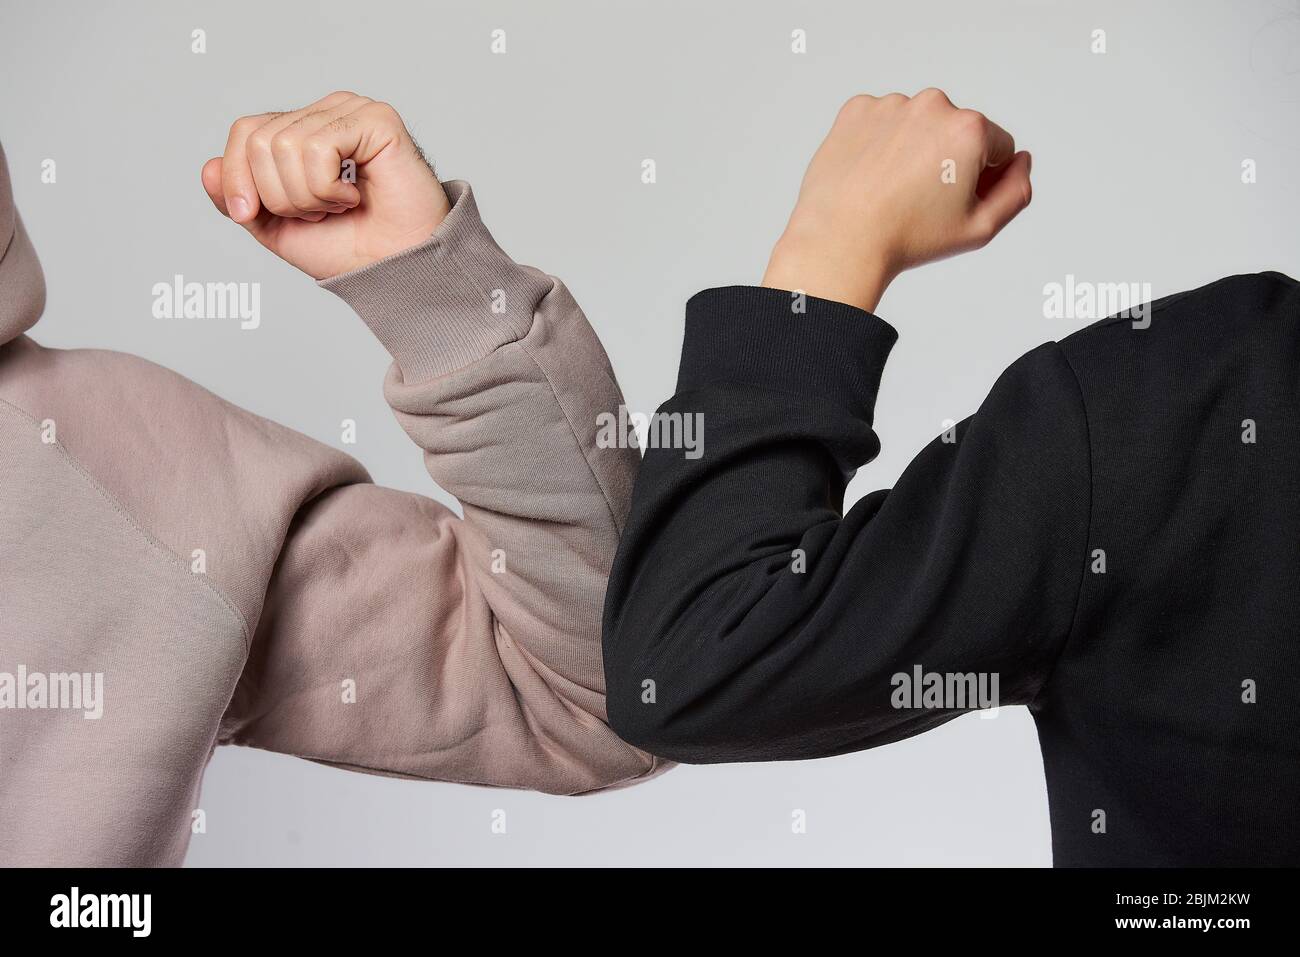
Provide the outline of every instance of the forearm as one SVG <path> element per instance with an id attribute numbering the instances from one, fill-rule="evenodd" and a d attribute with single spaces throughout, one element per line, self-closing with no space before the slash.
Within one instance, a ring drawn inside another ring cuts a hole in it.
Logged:
<path id="1" fill-rule="evenodd" d="M 559 280 L 514 262 L 498 246 L 482 222 L 468 184 L 446 183 L 452 211 L 428 242 L 362 270 L 322 282 L 351 305 L 395 357 L 385 384 L 385 395 L 407 433 L 423 451 L 431 477 L 460 501 L 473 532 L 465 541 L 484 550 L 479 559 L 487 590 L 518 589 L 539 616 L 557 620 L 547 601 L 564 606 L 564 616 L 591 611 L 591 589 L 601 590 L 627 509 L 638 458 L 633 448 L 595 448 L 596 424 L 601 413 L 616 413 L 623 399 L 603 348 L 575 300 Z M 576 618 L 595 635 L 595 616 L 585 613 Z"/>
<path id="2" fill-rule="evenodd" d="M 611 578 L 604 625 L 611 722 L 628 740 L 675 759 L 698 762 L 819 756 L 830 751 L 789 719 L 793 701 L 836 697 L 829 683 L 861 676 L 861 669 L 837 664 L 844 642 L 819 642 L 807 624 L 835 585 L 838 565 L 854 531 L 840 520 L 845 485 L 856 467 L 874 457 L 880 445 L 871 426 L 876 390 L 895 332 L 874 317 L 835 302 L 806 300 L 795 313 L 793 296 L 770 289 L 736 287 L 703 291 L 689 302 L 678 392 L 659 412 L 702 416 L 705 436 L 702 456 L 688 459 L 680 450 L 651 448 L 642 463 L 632 513 Z"/>

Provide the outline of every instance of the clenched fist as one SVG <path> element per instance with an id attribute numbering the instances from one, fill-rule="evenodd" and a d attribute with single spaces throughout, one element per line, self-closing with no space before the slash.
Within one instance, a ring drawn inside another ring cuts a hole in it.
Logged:
<path id="1" fill-rule="evenodd" d="M 240 224 L 272 252 L 318 280 L 358 268 L 427 240 L 449 211 L 446 195 L 395 110 L 387 104 L 346 92 L 336 92 L 298 111 L 241 117 L 231 127 L 224 155 L 207 161 L 202 170 L 202 183 L 218 210 Z"/>
<path id="2" fill-rule="evenodd" d="M 911 98 L 896 93 L 884 97 L 856 96 L 845 104 L 806 172 L 790 222 L 775 248 L 762 285 L 803 292 L 873 310 L 888 283 L 905 269 L 983 246 L 1031 202 L 1030 154 L 1017 151 L 1011 135 L 976 111 L 956 108 L 942 91 L 930 88 Z"/>

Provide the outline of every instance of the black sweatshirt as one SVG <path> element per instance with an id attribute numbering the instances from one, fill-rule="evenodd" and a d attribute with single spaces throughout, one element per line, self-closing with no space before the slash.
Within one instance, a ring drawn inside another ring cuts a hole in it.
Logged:
<path id="1" fill-rule="evenodd" d="M 1044 756 L 1056 865 L 1300 865 L 1300 284 L 1277 273 L 1234 276 L 1154 303 L 1146 317 L 1112 318 L 1027 353 L 1002 374 L 978 412 L 925 447 L 890 491 L 873 492 L 843 514 L 845 483 L 880 450 L 872 424 L 879 380 L 897 333 L 872 313 L 810 297 L 799 314 L 790 293 L 747 286 L 707 290 L 689 301 L 677 393 L 658 413 L 703 414 L 703 455 L 662 447 L 648 449 L 607 593 L 604 644 L 610 723 L 628 742 L 668 758 L 695 763 L 815 758 L 876 747 L 928 730 L 983 704 L 1030 706 Z"/>

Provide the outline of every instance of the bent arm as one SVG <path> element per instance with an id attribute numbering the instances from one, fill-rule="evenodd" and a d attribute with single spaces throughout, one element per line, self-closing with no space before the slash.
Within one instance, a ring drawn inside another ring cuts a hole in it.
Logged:
<path id="1" fill-rule="evenodd" d="M 873 492 L 843 514 L 845 484 L 880 449 L 872 422 L 880 375 L 897 334 L 878 317 L 848 305 L 808 297 L 806 314 L 792 311 L 793 294 L 774 289 L 735 287 L 701 292 L 690 301 L 677 393 L 660 411 L 703 415 L 705 453 L 694 460 L 673 449 L 649 449 L 638 477 L 631 516 L 612 573 L 605 613 L 604 640 L 611 722 L 628 741 L 676 761 L 705 762 L 812 758 L 877 746 L 929 729 L 981 703 L 901 694 L 919 673 L 997 676 L 998 704 L 1028 703 L 1041 688 L 1070 630 L 1085 559 L 1090 485 L 1086 428 L 1077 384 L 1058 347 L 1050 343 L 1024 356 L 1001 377 L 977 415 L 957 425 L 952 442 L 936 439 L 911 463 L 893 490 Z"/>
<path id="2" fill-rule="evenodd" d="M 466 185 L 449 183 L 452 211 L 431 241 L 324 284 L 353 306 L 395 357 L 384 391 L 406 432 L 423 449 L 430 476 L 463 504 L 463 521 L 432 499 L 361 483 L 330 486 L 302 505 L 287 535 L 254 636 L 250 659 L 223 723 L 223 741 L 275 750 L 347 767 L 413 777 L 574 793 L 625 783 L 653 771 L 658 763 L 619 740 L 606 725 L 598 623 L 607 573 L 621 529 L 637 459 L 634 449 L 596 449 L 594 423 L 599 412 L 616 410 L 622 398 L 604 352 L 574 300 L 559 281 L 510 261 L 485 232 Z"/>

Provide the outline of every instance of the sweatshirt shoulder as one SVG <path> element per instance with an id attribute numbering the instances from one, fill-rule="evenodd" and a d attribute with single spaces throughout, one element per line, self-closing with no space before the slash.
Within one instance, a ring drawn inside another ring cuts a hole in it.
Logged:
<path id="1" fill-rule="evenodd" d="M 996 380 L 989 397 L 1018 397 L 1023 400 L 1027 411 L 1043 411 L 1043 406 L 1051 405 L 1054 412 L 1075 407 L 1080 403 L 1080 390 L 1077 378 L 1061 343 L 1048 341 L 1032 349 L 1010 364 Z"/>
<path id="2" fill-rule="evenodd" d="M 1297 377 L 1296 355 L 1300 355 L 1300 284 L 1281 273 L 1267 272 L 1229 276 L 1198 288 L 1170 295 L 1101 321 L 1062 339 L 1060 346 L 1079 382 L 1091 421 L 1113 425 L 1146 421 L 1151 429 L 1175 420 L 1194 427 L 1196 410 L 1218 407 L 1226 398 L 1246 391 L 1275 397 L 1291 394 Z"/>
<path id="3" fill-rule="evenodd" d="M 266 579 L 292 519 L 302 504 L 336 485 L 368 481 L 367 472 L 347 454 L 225 401 L 184 376 L 137 356 L 112 351 L 47 349 L 25 337 L 0 348 L 0 398 L 46 428 L 79 466 L 95 479 L 143 528 L 178 555 L 189 556 L 196 548 L 205 551 L 212 580 L 233 599 L 246 620 L 255 621 Z"/>
<path id="4" fill-rule="evenodd" d="M 1084 357 L 1093 349 L 1105 349 L 1122 343 L 1131 347 L 1171 339 L 1189 345 L 1202 341 L 1203 334 L 1231 332 L 1236 336 L 1242 332 L 1244 323 L 1269 322 L 1288 317 L 1295 318 L 1300 308 L 1300 282 L 1280 272 L 1266 271 L 1228 276 L 1196 288 L 1171 294 L 1102 319 L 1064 338 L 1060 343 L 1068 358 Z M 1140 339 L 1129 333 L 1150 333 L 1150 339 Z"/>
<path id="5" fill-rule="evenodd" d="M 347 454 L 233 404 L 171 369 L 136 355 L 108 350 L 45 348 L 25 336 L 0 351 L 0 396 L 38 419 L 52 418 L 60 422 L 60 433 L 71 441 L 76 434 L 100 444 L 110 441 L 122 455 L 149 451 L 159 464 L 181 451 L 248 456 L 266 452 L 295 462 L 298 467 L 329 467 L 347 463 L 356 480 L 366 480 L 364 472 Z"/>
<path id="6" fill-rule="evenodd" d="M 1027 450 L 1033 450 L 1031 457 L 1050 473 L 1070 473 L 1085 474 L 1089 439 L 1084 394 L 1075 372 L 1058 343 L 1047 342 L 1027 352 L 1005 369 L 997 379 L 972 422 L 968 435 L 981 438 L 980 446 L 1004 449 L 1009 456 L 1020 457 Z"/>

